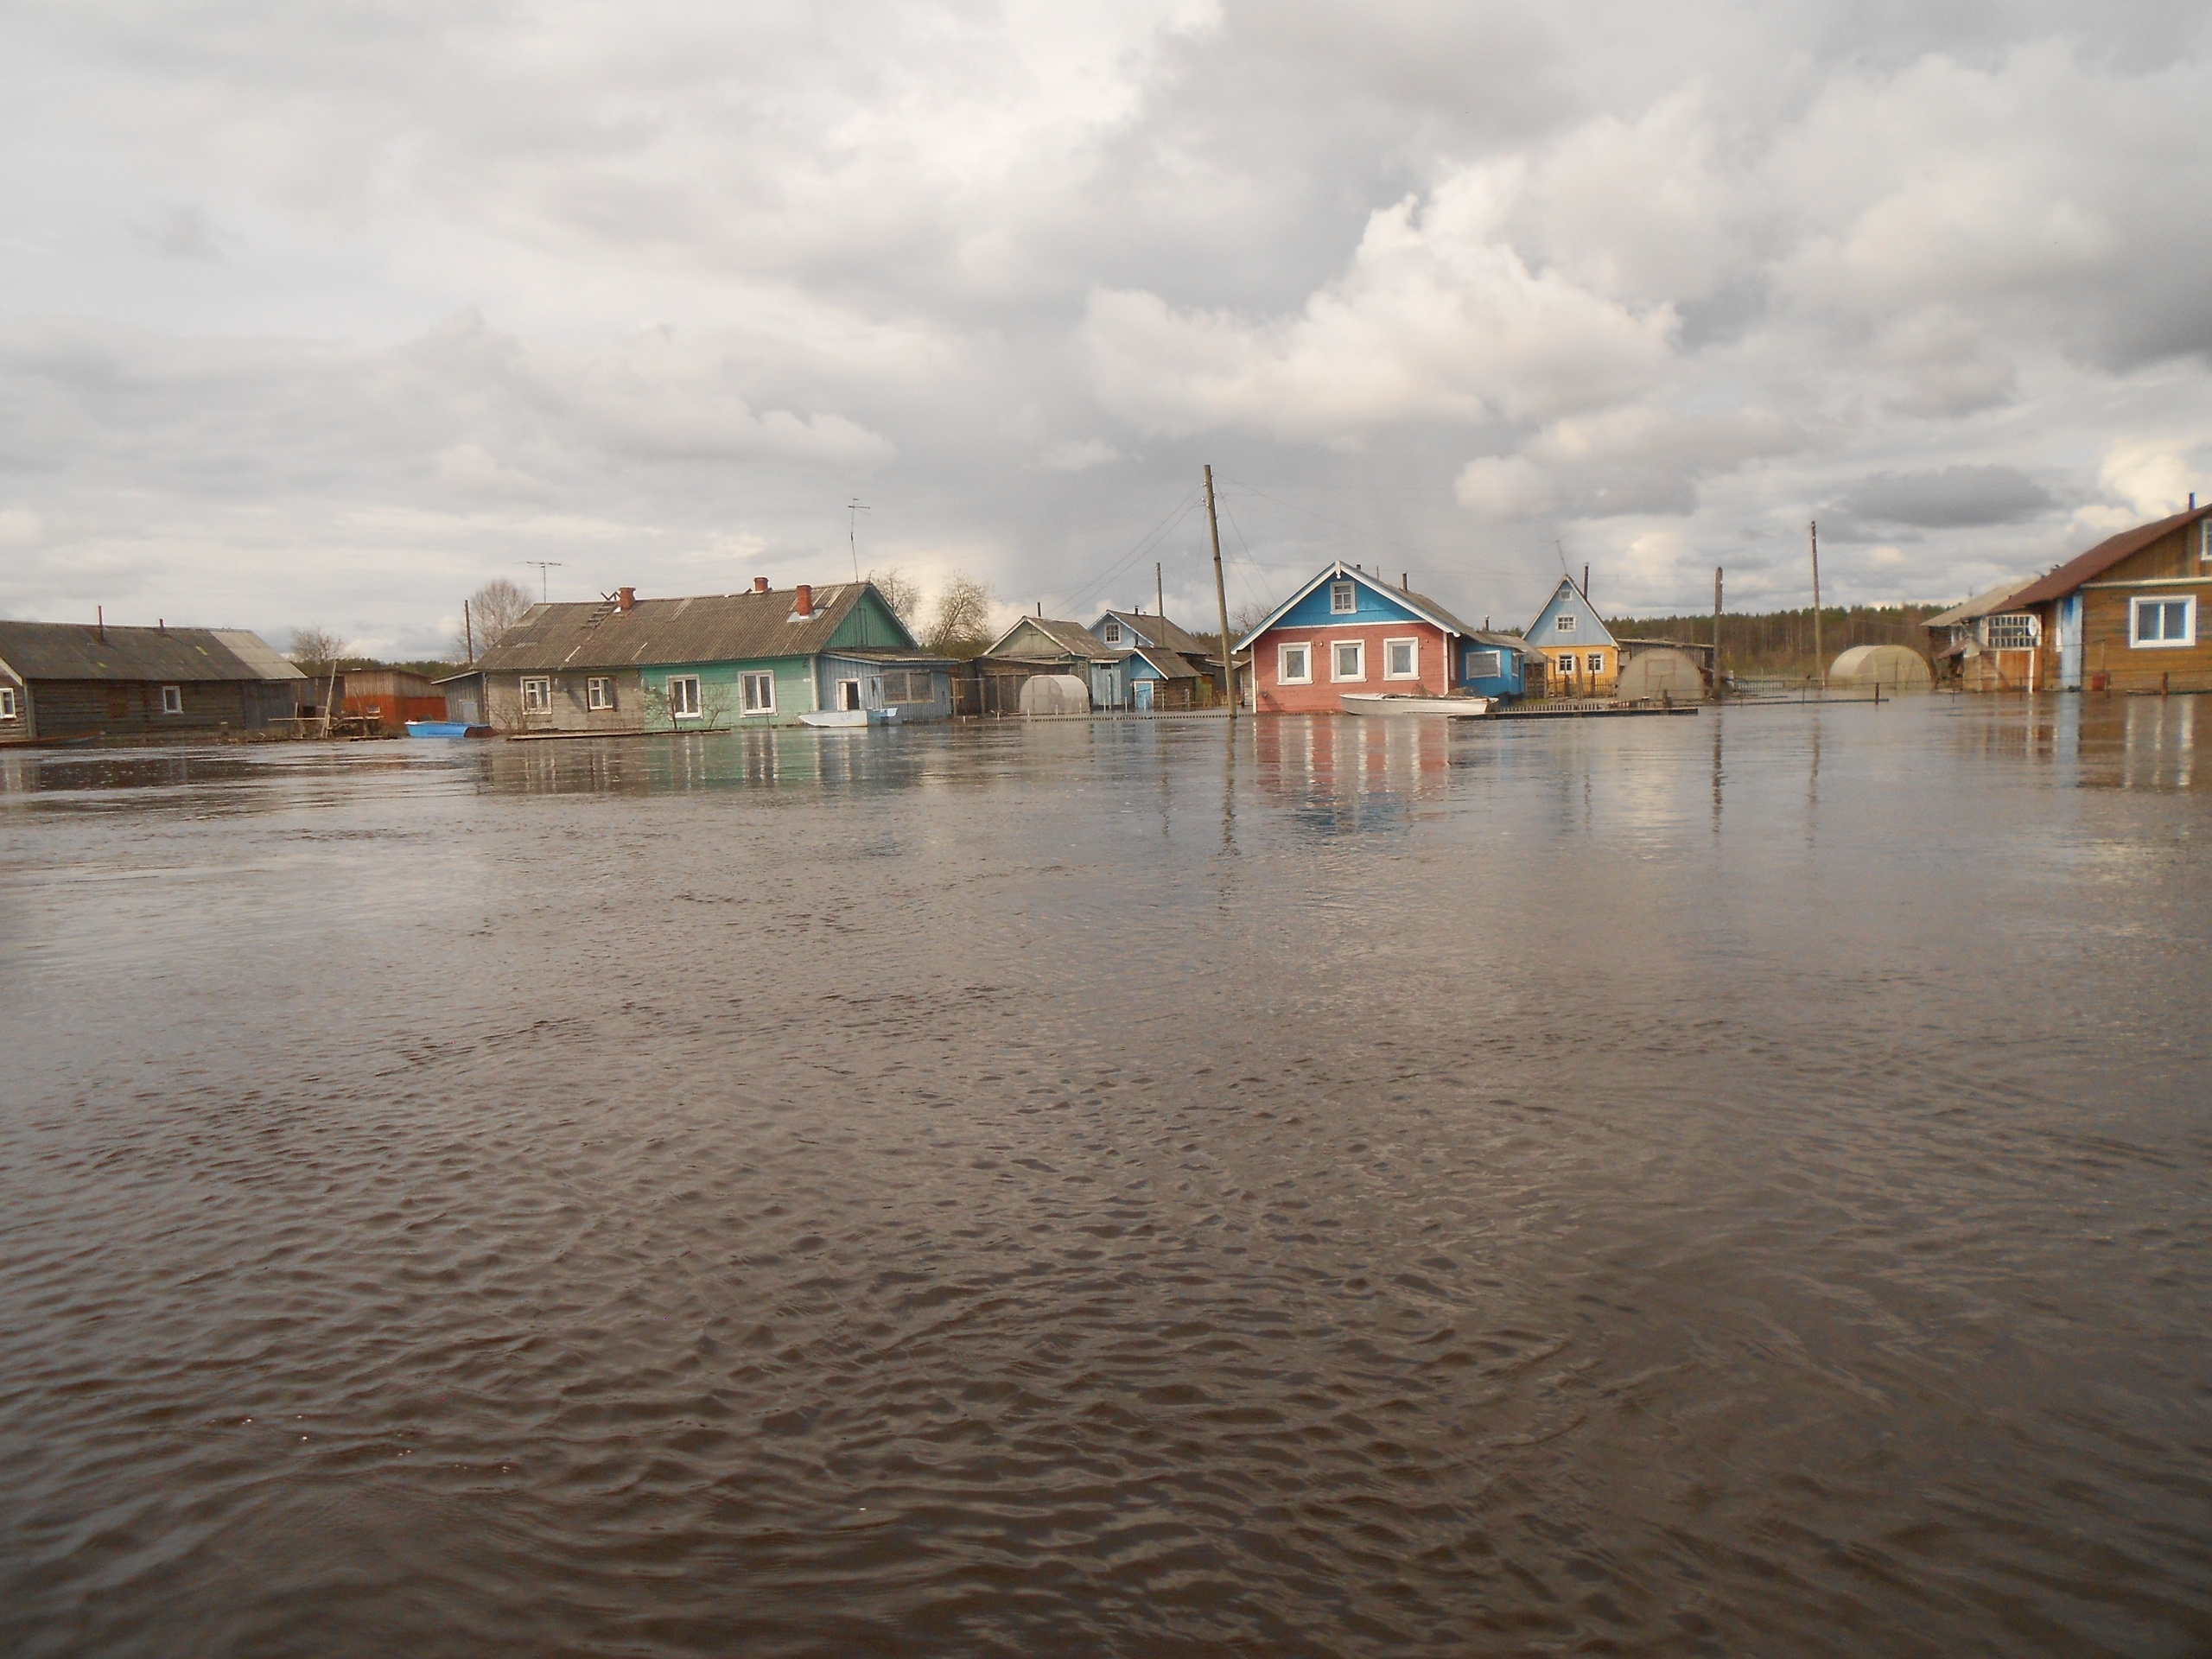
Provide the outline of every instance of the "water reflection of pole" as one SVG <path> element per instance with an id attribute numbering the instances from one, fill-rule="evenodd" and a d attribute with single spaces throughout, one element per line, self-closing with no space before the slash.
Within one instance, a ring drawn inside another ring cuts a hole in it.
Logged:
<path id="1" fill-rule="evenodd" d="M 1232 721 L 1225 729 L 1224 760 L 1223 846 L 1224 852 L 1234 854 L 1234 758 L 1236 748 L 1236 729 Z"/>
<path id="2" fill-rule="evenodd" d="M 1713 725 L 1713 759 L 1712 762 L 1713 831 L 1717 838 L 1721 828 L 1723 781 L 1722 720 L 1717 715 Z"/>

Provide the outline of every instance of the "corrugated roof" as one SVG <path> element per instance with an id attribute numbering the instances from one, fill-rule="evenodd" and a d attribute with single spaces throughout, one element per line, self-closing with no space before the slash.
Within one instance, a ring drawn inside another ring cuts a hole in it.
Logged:
<path id="1" fill-rule="evenodd" d="M 1380 575 L 1338 560 L 1298 589 L 1237 642 L 1241 661 L 1247 648 L 1306 597 L 1326 581 L 1345 578 L 1361 582 L 1376 592 L 1406 606 L 1447 632 L 1471 638 L 1480 633 L 1433 598 L 1407 588 L 1389 584 Z M 1210 650 L 1206 660 L 1217 661 L 1217 645 Z"/>
<path id="2" fill-rule="evenodd" d="M 2019 607 L 2060 599 L 2116 564 L 2172 532 L 2212 515 L 2212 505 L 2190 510 L 2113 536 L 2011 595 L 2007 604 Z"/>
<path id="3" fill-rule="evenodd" d="M 476 667 L 488 672 L 534 672 L 749 660 L 814 654 L 823 651 L 871 585 L 863 582 L 815 588 L 811 617 L 795 620 L 791 589 L 639 601 L 624 613 L 613 601 L 535 605 L 484 654 Z M 887 648 L 916 649 L 909 636 L 883 642 Z"/>
<path id="4" fill-rule="evenodd" d="M 1953 626 L 1974 620 L 1998 610 L 2016 594 L 2024 589 L 2033 579 L 2015 579 L 1993 588 L 1953 608 L 1927 619 L 1923 626 L 1930 629 Z"/>
<path id="5" fill-rule="evenodd" d="M 223 634 L 238 631 L 109 626 L 104 630 L 83 625 L 0 620 L 0 659 L 24 680 L 166 682 L 171 683 L 258 681 L 265 677 L 300 678 L 296 670 L 284 676 L 265 676 L 226 643 Z"/>
<path id="6" fill-rule="evenodd" d="M 303 671 L 267 644 L 257 635 L 247 630 L 216 630 L 210 631 L 264 681 L 300 680 L 307 677 Z"/>

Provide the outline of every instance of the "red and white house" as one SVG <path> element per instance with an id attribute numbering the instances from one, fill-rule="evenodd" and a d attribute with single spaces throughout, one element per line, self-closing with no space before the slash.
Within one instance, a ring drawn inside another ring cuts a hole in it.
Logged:
<path id="1" fill-rule="evenodd" d="M 1491 696 L 1519 696 L 1522 675 L 1520 640 L 1471 629 L 1434 601 L 1341 561 L 1325 569 L 1245 637 L 1237 649 L 1251 651 L 1254 707 L 1259 712 L 1336 713 L 1346 691 L 1442 695 L 1460 690 Z"/>

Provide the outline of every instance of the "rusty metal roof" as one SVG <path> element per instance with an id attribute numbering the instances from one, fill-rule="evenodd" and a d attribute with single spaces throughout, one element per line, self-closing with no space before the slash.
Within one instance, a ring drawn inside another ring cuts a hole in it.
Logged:
<path id="1" fill-rule="evenodd" d="M 2123 560 L 2177 530 L 2212 516 L 2212 505 L 2198 507 L 2113 536 L 2012 594 L 2006 604 L 2020 607 L 2061 599 Z"/>
<path id="2" fill-rule="evenodd" d="M 795 594 L 788 589 L 636 601 L 626 613 L 613 601 L 534 605 L 475 664 L 486 672 L 536 672 L 751 660 L 817 654 L 824 649 L 872 585 L 862 582 L 825 585 L 813 589 L 811 616 L 801 620 L 794 614 Z M 917 643 L 900 626 L 898 637 L 880 642 L 887 648 L 918 650 Z"/>
<path id="3" fill-rule="evenodd" d="M 298 671 L 284 664 L 284 673 L 265 672 L 227 643 L 226 637 L 251 639 L 270 658 L 276 656 L 257 637 L 238 631 L 111 626 L 104 629 L 85 625 L 0 620 L 0 661 L 25 681 L 234 682 L 301 677 Z"/>

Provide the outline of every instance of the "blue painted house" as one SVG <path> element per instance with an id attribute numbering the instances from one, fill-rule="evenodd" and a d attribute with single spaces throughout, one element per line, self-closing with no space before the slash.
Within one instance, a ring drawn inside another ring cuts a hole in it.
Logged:
<path id="1" fill-rule="evenodd" d="M 1543 675 L 1546 691 L 1552 696 L 1613 696 L 1617 691 L 1621 662 L 1620 646 L 1573 579 L 1564 577 L 1524 637 Z"/>

